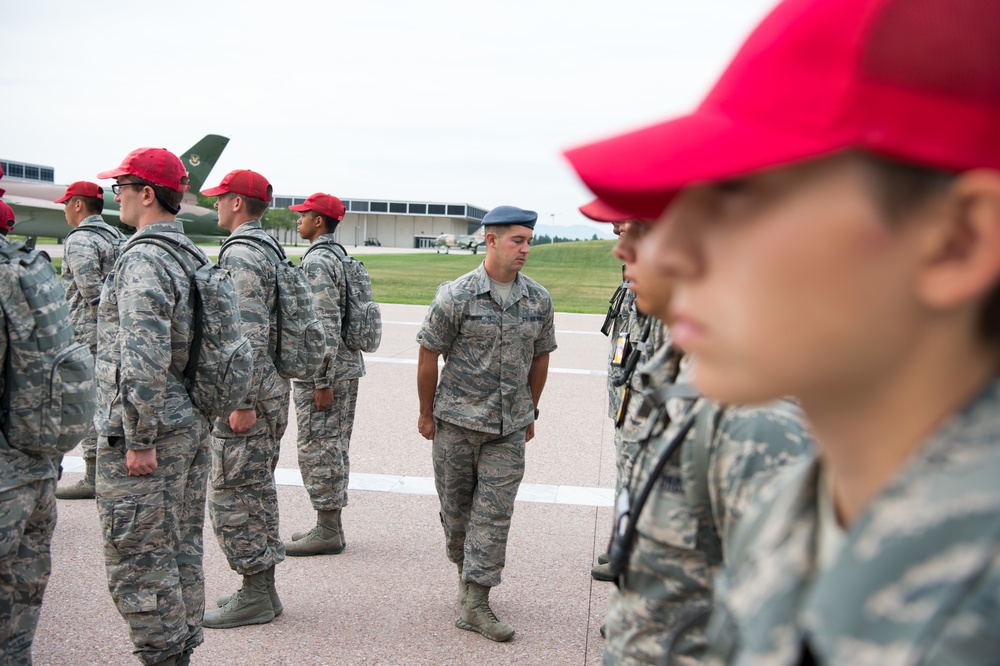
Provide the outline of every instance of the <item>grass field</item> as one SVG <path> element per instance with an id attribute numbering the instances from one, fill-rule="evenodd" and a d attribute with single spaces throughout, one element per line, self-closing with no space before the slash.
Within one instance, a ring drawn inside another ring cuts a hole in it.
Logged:
<path id="1" fill-rule="evenodd" d="M 541 284 L 549 291 L 556 311 L 600 314 L 606 313 L 609 298 L 621 279 L 621 263 L 610 254 L 615 241 L 581 241 L 537 246 L 531 249 L 524 273 Z M 484 255 L 455 252 L 447 254 L 428 253 L 414 254 L 366 254 L 361 257 L 372 279 L 374 297 L 377 302 L 427 305 L 431 302 L 438 286 L 443 282 L 454 279 L 478 266 Z M 61 265 L 61 259 L 57 257 L 52 259 L 57 272 Z"/>

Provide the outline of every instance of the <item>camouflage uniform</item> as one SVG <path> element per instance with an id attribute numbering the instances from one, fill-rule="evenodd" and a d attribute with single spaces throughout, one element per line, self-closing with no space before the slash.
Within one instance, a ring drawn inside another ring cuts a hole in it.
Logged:
<path id="1" fill-rule="evenodd" d="M 232 569 L 243 575 L 251 575 L 271 568 L 286 557 L 278 529 L 278 505 L 274 476 L 280 445 L 288 420 L 289 382 L 277 374 L 272 355 L 277 334 L 276 268 L 269 250 L 244 243 L 228 245 L 218 264 L 228 269 L 235 282 L 239 297 L 243 332 L 253 347 L 254 364 L 252 388 L 239 409 L 256 409 L 257 421 L 249 431 L 237 434 L 229 427 L 228 418 L 218 418 L 213 422 L 211 453 L 212 462 L 209 513 L 216 535 Z M 257 219 L 239 225 L 230 237 L 253 236 L 268 240 Z"/>
<path id="2" fill-rule="evenodd" d="M 311 380 L 294 382 L 293 399 L 296 407 L 298 460 L 304 483 L 316 511 L 341 510 L 348 502 L 347 491 L 349 480 L 349 446 L 354 422 L 359 378 L 366 374 L 361 351 L 352 351 L 341 343 L 341 322 L 347 299 L 344 270 L 340 258 L 327 248 L 318 248 L 301 262 L 313 291 L 317 316 L 327 332 L 327 354 L 318 372 Z M 317 410 L 314 402 L 315 390 L 332 387 L 334 395 L 333 403 L 326 410 Z M 312 243 L 335 242 L 335 234 L 322 234 Z"/>
<path id="3" fill-rule="evenodd" d="M 129 624 L 136 655 L 144 664 L 153 664 L 195 647 L 203 641 L 204 586 L 202 533 L 209 462 L 207 420 L 193 405 L 181 380 L 191 347 L 193 316 L 190 279 L 166 250 L 152 243 L 135 243 L 136 239 L 151 233 L 166 233 L 200 251 L 184 236 L 181 222 L 164 220 L 139 229 L 126 246 L 114 274 L 105 284 L 99 308 L 97 364 L 98 402 L 95 419 L 98 436 L 97 486 L 98 510 L 105 541 L 105 560 L 110 592 L 118 609 Z M 129 476 L 125 460 L 126 449 L 145 449 L 156 447 L 158 469 L 146 476 Z"/>
<path id="4" fill-rule="evenodd" d="M 76 229 L 81 231 L 70 232 L 65 241 L 61 277 L 76 334 L 77 341 L 88 346 L 95 357 L 97 353 L 97 330 L 98 308 L 96 302 L 100 296 L 105 278 L 112 271 L 117 254 L 111 241 L 103 234 L 124 239 L 123 233 L 104 222 L 100 215 L 90 215 L 82 220 Z M 84 459 L 92 462 L 96 457 L 96 434 L 92 427 L 81 442 Z"/>
<path id="5" fill-rule="evenodd" d="M 968 666 L 996 664 L 1000 655 L 1000 490 L 1000 381 L 996 380 L 932 435 L 883 488 L 844 535 L 844 541 L 826 568 L 817 564 L 819 462 L 797 467 L 781 477 L 772 498 L 739 527 L 733 542 L 734 558 L 717 590 L 717 609 L 709 628 L 716 663 L 786 665 L 811 663 L 868 666 L 915 666 L 919 664 L 960 664 Z"/>
<path id="6" fill-rule="evenodd" d="M 51 570 L 50 546 L 56 520 L 56 507 L 54 494 L 57 471 L 55 460 L 47 457 L 29 455 L 13 448 L 0 432 L 0 664 L 22 665 L 31 663 L 31 647 L 39 617 L 44 592 Z M 0 309 L 0 358 L 6 357 L 8 342 L 6 318 Z M 0 396 L 5 392 L 5 375 L 0 371 Z M 0 246 L 6 246 L 10 241 L 0 235 Z"/>
<path id="7" fill-rule="evenodd" d="M 786 401 L 758 407 L 724 407 L 707 399 L 674 397 L 663 403 L 651 398 L 649 416 L 642 421 L 643 439 L 627 486 L 633 502 L 638 497 L 661 456 L 690 415 L 697 415 L 695 424 L 667 462 L 639 516 L 627 567 L 608 605 L 605 663 L 664 663 L 668 645 L 673 641 L 672 664 L 700 664 L 707 645 L 701 628 L 689 628 L 704 616 L 711 603 L 712 579 L 722 565 L 732 531 L 760 487 L 773 476 L 777 468 L 802 457 L 810 450 L 810 437 L 801 425 L 798 408 Z M 676 347 L 664 346 L 651 361 L 643 379 L 651 391 L 687 380 L 687 366 Z"/>
<path id="8" fill-rule="evenodd" d="M 640 312 L 636 307 L 634 292 L 628 290 L 622 309 L 624 321 L 613 342 L 609 360 L 609 396 L 615 394 L 614 411 L 609 415 L 616 420 L 615 435 L 616 469 L 616 493 L 621 491 L 629 476 L 643 436 L 644 419 L 637 415 L 642 402 L 641 395 L 645 387 L 646 377 L 656 370 L 649 367 L 654 356 L 669 344 L 669 332 L 663 323 Z M 639 354 L 635 369 L 624 385 L 612 388 L 611 375 L 622 376 L 626 368 L 615 368 L 610 361 L 614 356 L 618 337 L 627 333 L 634 353 Z M 625 402 L 621 423 L 617 423 L 618 411 Z M 644 341 L 642 334 L 648 323 L 650 331 Z"/>
<path id="9" fill-rule="evenodd" d="M 433 451 L 435 479 L 449 560 L 463 565 L 464 579 L 490 588 L 500 583 L 510 522 L 517 490 L 524 471 L 525 430 L 534 420 L 534 407 L 527 374 L 534 358 L 556 350 L 552 304 L 546 289 L 519 272 L 504 306 L 482 264 L 472 272 L 439 287 L 416 340 L 421 346 L 446 358 L 434 402 L 435 432 Z"/>

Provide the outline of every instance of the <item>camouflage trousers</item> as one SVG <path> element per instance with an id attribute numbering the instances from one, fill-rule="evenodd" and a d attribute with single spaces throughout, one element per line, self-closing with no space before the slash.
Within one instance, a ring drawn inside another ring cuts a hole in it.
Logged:
<path id="1" fill-rule="evenodd" d="M 98 512 L 104 538 L 104 551 L 109 590 L 118 610 L 129 626 L 135 654 L 142 663 L 151 665 L 187 650 L 192 650 L 203 642 L 201 623 L 204 614 L 203 529 L 209 460 L 207 423 L 200 420 L 188 431 L 174 432 L 156 441 L 157 470 L 146 476 L 129 476 L 126 464 L 126 450 L 123 437 L 99 437 L 96 484 Z"/>
<path id="2" fill-rule="evenodd" d="M 297 438 L 298 462 L 305 486 L 315 511 L 340 510 L 348 504 L 349 463 L 349 448 L 355 416 L 359 379 L 336 382 L 332 385 L 334 396 L 333 402 L 326 410 L 317 410 L 314 403 L 315 389 L 295 382 L 293 389 L 298 431 Z"/>
<path id="3" fill-rule="evenodd" d="M 257 403 L 258 424 L 263 420 L 265 429 L 249 436 L 213 437 L 211 448 L 211 470 L 208 497 L 209 514 L 217 539 L 232 569 L 242 575 L 252 575 L 270 568 L 285 559 L 283 542 L 279 533 L 279 517 L 274 472 L 278 462 L 280 442 L 288 423 L 288 393 Z"/>
<path id="4" fill-rule="evenodd" d="M 447 557 L 454 563 L 463 563 L 463 579 L 489 587 L 499 585 L 505 561 L 506 546 L 516 495 L 524 473 L 525 431 L 521 431 L 502 436 L 470 430 L 435 418 L 435 433 L 432 449 L 435 484 L 440 503 L 440 518 L 445 533 Z"/>
<path id="5" fill-rule="evenodd" d="M 0 493 L 0 664 L 12 666 L 30 665 L 32 644 L 40 614 L 43 596 L 51 570 L 50 545 L 56 521 L 55 480 L 31 482 Z"/>

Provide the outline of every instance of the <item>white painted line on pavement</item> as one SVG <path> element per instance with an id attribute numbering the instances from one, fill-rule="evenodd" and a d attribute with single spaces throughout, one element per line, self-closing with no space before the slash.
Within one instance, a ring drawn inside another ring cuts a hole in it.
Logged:
<path id="1" fill-rule="evenodd" d="M 521 483 L 516 501 L 525 502 L 596 507 L 613 507 L 614 490 L 609 488 L 581 487 Z M 375 474 L 351 472 L 348 490 L 431 496 L 437 496 L 433 478 L 383 474 Z M 302 477 L 298 469 L 279 468 L 275 470 L 275 484 L 283 486 L 303 487 Z M 78 456 L 67 456 L 63 458 L 63 471 L 71 473 L 82 473 L 86 470 L 83 458 Z"/>

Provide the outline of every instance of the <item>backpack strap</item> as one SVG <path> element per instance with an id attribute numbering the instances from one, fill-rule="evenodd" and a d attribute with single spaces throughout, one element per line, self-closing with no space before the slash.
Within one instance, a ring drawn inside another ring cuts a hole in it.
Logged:
<path id="1" fill-rule="evenodd" d="M 686 467 L 692 471 L 685 481 L 684 492 L 690 506 L 695 507 L 703 506 L 707 507 L 716 525 L 720 524 L 711 503 L 709 476 L 709 462 L 710 452 L 726 408 L 720 405 L 712 409 L 705 405 L 699 411 L 696 424 L 699 433 L 706 433 L 705 439 L 696 446 L 685 446 L 682 451 L 682 469 Z"/>
<path id="2" fill-rule="evenodd" d="M 337 242 L 331 241 L 322 241 L 318 243 L 312 244 L 302 257 L 302 262 L 313 250 L 322 248 L 334 255 L 339 261 L 343 272 L 345 289 L 345 300 L 342 319 L 341 334 L 342 339 L 349 325 L 349 305 L 351 298 L 351 286 L 343 262 L 350 257 L 345 248 Z M 338 247 L 341 251 L 341 253 L 336 252 Z"/>
<path id="3" fill-rule="evenodd" d="M 153 244 L 165 249 L 180 266 L 191 283 L 190 296 L 192 300 L 193 321 L 192 326 L 192 343 L 190 348 L 188 361 L 183 372 L 183 382 L 186 390 L 189 394 L 195 382 L 195 377 L 201 350 L 203 336 L 202 332 L 203 320 L 201 297 L 194 283 L 194 272 L 189 269 L 178 250 L 184 250 L 199 262 L 199 268 L 210 264 L 185 244 L 164 234 L 152 233 L 145 235 L 133 237 L 126 249 L 130 249 L 138 244 Z M 123 250 L 122 257 L 126 254 Z"/>
<path id="4" fill-rule="evenodd" d="M 267 240 L 256 235 L 245 235 L 235 237 L 231 236 L 223 242 L 220 250 L 219 257 L 220 262 L 225 251 L 233 245 L 240 244 L 245 246 L 260 247 L 267 247 L 277 258 L 275 263 L 279 263 L 287 257 L 282 247 L 267 235 Z"/>
<path id="5" fill-rule="evenodd" d="M 115 235 L 111 230 L 100 227 L 89 227 L 77 227 L 71 230 L 66 236 L 66 240 L 74 234 L 80 231 L 89 231 L 97 234 L 106 240 L 111 243 L 125 239 L 121 236 Z"/>

